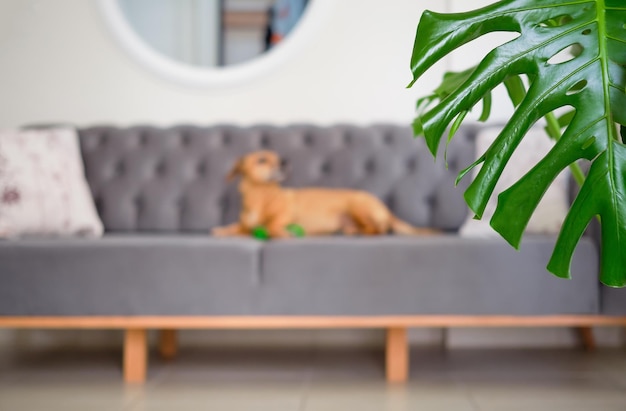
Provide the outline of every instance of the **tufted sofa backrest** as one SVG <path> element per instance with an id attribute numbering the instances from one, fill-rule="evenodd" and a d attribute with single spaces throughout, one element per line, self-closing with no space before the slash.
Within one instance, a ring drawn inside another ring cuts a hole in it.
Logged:
<path id="1" fill-rule="evenodd" d="M 460 169 L 473 162 L 475 128 L 468 126 L 461 128 L 448 151 L 448 170 L 441 159 L 435 163 L 422 139 L 414 139 L 409 127 L 382 125 L 363 127 L 343 125 L 324 127 L 295 125 L 282 127 L 262 126 L 244 127 L 224 126 L 206 127 L 184 126 L 161 128 L 142 126 L 125 128 L 95 127 L 80 129 L 79 133 L 86 174 L 99 212 L 107 231 L 188 231 L 205 232 L 215 226 L 236 221 L 240 207 L 240 200 L 235 183 L 227 184 L 225 177 L 237 159 L 249 152 L 261 149 L 275 150 L 290 162 L 290 175 L 284 185 L 294 187 L 341 187 L 367 190 L 385 201 L 398 216 L 418 226 L 429 226 L 447 230 L 457 230 L 468 213 L 462 197 L 465 182 L 454 189 L 454 180 Z"/>

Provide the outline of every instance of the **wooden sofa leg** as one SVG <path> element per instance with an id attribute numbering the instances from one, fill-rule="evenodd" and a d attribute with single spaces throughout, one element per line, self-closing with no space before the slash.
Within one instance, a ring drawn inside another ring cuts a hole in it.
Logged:
<path id="1" fill-rule="evenodd" d="M 145 381 L 147 368 L 147 331 L 144 329 L 128 329 L 125 331 L 124 346 L 124 380 L 128 383 L 141 383 Z"/>
<path id="2" fill-rule="evenodd" d="M 170 360 L 176 357 L 178 351 L 177 336 L 177 331 L 172 329 L 165 329 L 160 331 L 159 336 L 159 343 L 158 347 L 160 355 L 163 359 Z"/>
<path id="3" fill-rule="evenodd" d="M 407 337 L 407 329 L 403 327 L 393 327 L 387 329 L 386 340 L 386 378 L 388 382 L 397 383 L 406 382 L 408 377 L 409 359 L 409 347 Z"/>
<path id="4" fill-rule="evenodd" d="M 587 326 L 585 327 L 578 327 L 577 330 L 581 340 L 583 348 L 587 351 L 594 351 L 596 347 L 595 339 L 592 327 Z"/>

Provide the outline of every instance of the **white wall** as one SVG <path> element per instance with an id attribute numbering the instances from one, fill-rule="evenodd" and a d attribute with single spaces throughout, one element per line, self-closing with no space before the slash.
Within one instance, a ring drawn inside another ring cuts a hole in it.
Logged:
<path id="1" fill-rule="evenodd" d="M 103 22 L 93 0 L 0 0 L 0 127 L 10 127 L 24 124 L 61 121 L 85 125 L 108 122 L 124 125 L 135 123 L 169 124 L 187 122 L 206 124 L 221 122 L 248 124 L 258 122 L 270 123 L 311 122 L 322 124 L 341 122 L 364 124 L 375 122 L 407 123 L 411 121 L 416 97 L 429 91 L 439 80 L 441 73 L 437 71 L 421 81 L 411 91 L 404 88 L 410 80 L 409 62 L 417 21 L 426 5 L 444 12 L 448 2 L 421 0 L 318 0 L 335 2 L 334 9 L 317 37 L 308 47 L 273 73 L 229 88 L 197 90 L 169 83 L 146 71 L 127 56 L 112 39 Z M 215 344 L 246 341 L 293 345 L 356 344 L 381 344 L 383 333 L 375 331 L 306 331 L 295 333 L 265 332 L 237 333 L 197 332 L 184 334 L 183 340 Z M 577 343 L 572 330 L 452 330 L 447 337 L 451 346 L 570 345 Z M 83 332 L 4 331 L 0 335 L 0 343 L 23 346 L 45 342 L 93 343 L 119 341 L 119 333 Z M 440 344 L 444 335 L 438 330 L 414 330 L 411 338 L 415 343 Z M 443 63 L 440 69 L 468 64 L 480 53 L 480 49 L 467 48 L 461 56 Z M 602 334 L 601 343 L 619 344 L 620 334 L 616 329 Z M 450 5 L 466 8 L 485 1 L 451 0 Z M 497 118 L 506 114 L 506 105 L 495 103 Z"/>
<path id="2" fill-rule="evenodd" d="M 411 120 L 415 98 L 428 89 L 405 90 L 405 86 L 410 80 L 409 61 L 416 24 L 426 0 L 317 0 L 334 2 L 333 11 L 319 34 L 307 48 L 274 72 L 230 88 L 197 90 L 169 83 L 138 66 L 112 39 L 104 24 L 94 1 L 76 0 L 37 1 L 32 0 L 0 0 L 0 126 L 14 126 L 30 122 L 67 121 L 83 125 L 104 122 L 123 124 L 143 122 L 166 124 L 185 122 L 203 123 L 228 122 L 247 124 L 258 122 L 283 123 L 308 121 L 318 123 L 348 122 L 366 124 L 378 121 L 405 123 Z"/>

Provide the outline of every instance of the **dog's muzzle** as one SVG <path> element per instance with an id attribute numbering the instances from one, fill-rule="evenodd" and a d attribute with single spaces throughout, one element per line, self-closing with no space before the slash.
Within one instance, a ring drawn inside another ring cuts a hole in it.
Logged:
<path id="1" fill-rule="evenodd" d="M 270 176 L 270 179 L 273 181 L 277 182 L 281 182 L 285 180 L 286 176 L 282 169 L 276 169 L 274 170 L 273 170 Z"/>
<path id="2" fill-rule="evenodd" d="M 271 177 L 273 181 L 281 182 L 285 180 L 286 178 L 287 173 L 288 175 L 289 165 L 288 160 L 285 159 L 281 159 L 279 168 L 274 170 Z"/>

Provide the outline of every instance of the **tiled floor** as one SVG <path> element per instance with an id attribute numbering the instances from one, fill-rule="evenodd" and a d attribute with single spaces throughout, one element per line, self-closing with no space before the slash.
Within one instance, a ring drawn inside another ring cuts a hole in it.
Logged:
<path id="1" fill-rule="evenodd" d="M 531 350 L 523 351 L 501 350 L 454 350 L 450 351 L 418 350 L 412 352 L 411 381 L 405 385 L 387 385 L 383 380 L 382 352 L 217 352 L 209 350 L 183 350 L 178 359 L 170 364 L 152 357 L 148 384 L 141 386 L 125 386 L 121 381 L 118 352 L 54 352 L 4 353 L 0 355 L 0 411 L 89 411 L 120 410 L 133 411 L 264 410 L 353 411 L 387 410 L 466 411 L 626 411 L 626 350 L 604 350 L 590 354 L 574 350 Z"/>

